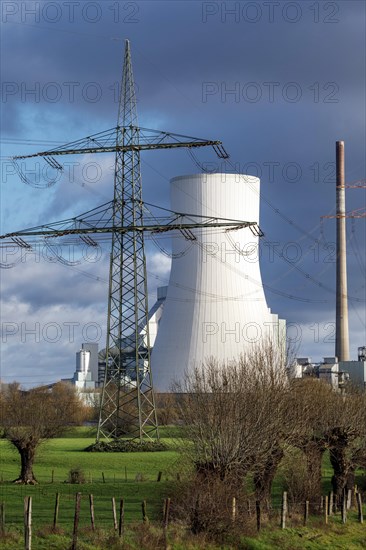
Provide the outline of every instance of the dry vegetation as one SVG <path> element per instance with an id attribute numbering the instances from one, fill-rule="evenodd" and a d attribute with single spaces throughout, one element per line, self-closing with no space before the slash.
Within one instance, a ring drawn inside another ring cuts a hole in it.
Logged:
<path id="1" fill-rule="evenodd" d="M 182 451 L 194 474 L 190 482 L 178 491 L 177 515 L 188 522 L 194 533 L 211 531 L 215 536 L 232 530 L 232 508 L 233 496 L 241 511 L 257 507 L 262 511 L 270 511 L 272 484 L 283 456 L 293 449 L 298 449 L 301 458 L 297 472 L 293 469 L 285 481 L 288 490 L 301 501 L 309 500 L 313 513 L 319 509 L 321 490 L 321 466 L 324 453 L 328 449 L 334 473 L 332 481 L 337 506 L 340 506 L 344 490 L 353 485 L 355 469 L 364 460 L 366 439 L 365 394 L 351 391 L 343 395 L 319 379 L 288 380 L 285 367 L 286 361 L 277 348 L 269 342 L 225 367 L 212 360 L 194 369 L 175 390 L 187 393 L 182 403 L 180 414 L 183 419 L 190 445 L 185 444 Z"/>

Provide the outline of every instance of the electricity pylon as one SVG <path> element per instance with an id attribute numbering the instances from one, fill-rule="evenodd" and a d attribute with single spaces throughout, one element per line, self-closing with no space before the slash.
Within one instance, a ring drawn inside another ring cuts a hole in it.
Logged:
<path id="1" fill-rule="evenodd" d="M 105 377 L 102 391 L 97 438 L 118 439 L 125 436 L 141 441 L 159 437 L 150 364 L 150 353 L 146 264 L 144 248 L 144 231 L 149 230 L 160 231 L 207 226 L 240 227 L 255 226 L 254 222 L 242 222 L 234 220 L 184 220 L 184 216 L 177 214 L 174 223 L 144 225 L 140 159 L 140 151 L 156 149 L 189 148 L 212 146 L 219 158 L 229 158 L 220 142 L 138 127 L 135 91 L 129 41 L 126 40 L 117 127 L 47 151 L 30 155 L 13 157 L 22 181 L 27 181 L 18 164 L 18 160 L 33 157 L 41 157 L 56 170 L 62 170 L 62 166 L 54 157 L 58 155 L 115 152 L 114 197 L 110 207 L 105 205 L 77 218 L 10 234 L 3 237 L 19 238 L 18 245 L 23 247 L 22 236 L 49 236 L 108 232 L 112 233 L 112 249 L 110 259 Z"/>

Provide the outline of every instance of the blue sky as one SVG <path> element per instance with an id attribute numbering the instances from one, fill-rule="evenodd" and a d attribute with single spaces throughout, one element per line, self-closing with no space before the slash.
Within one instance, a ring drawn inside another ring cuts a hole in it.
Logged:
<path id="1" fill-rule="evenodd" d="M 334 354 L 335 288 L 335 219 L 320 220 L 322 215 L 335 213 L 335 140 L 343 139 L 346 146 L 346 182 L 365 181 L 365 3 L 360 1 L 316 2 L 187 2 L 45 1 L 1 2 L 1 233 L 74 216 L 111 199 L 113 188 L 113 154 L 97 158 L 63 158 L 71 162 L 62 179 L 47 187 L 53 175 L 29 160 L 25 169 L 43 173 L 37 188 L 20 182 L 7 158 L 17 154 L 29 154 L 115 126 L 125 38 L 130 39 L 138 100 L 140 126 L 222 140 L 238 171 L 261 176 L 261 228 L 266 233 L 262 246 L 261 270 L 269 306 L 290 324 L 289 337 L 298 345 L 298 353 L 317 360 Z M 98 341 L 104 347 L 108 280 L 107 248 L 96 258 L 83 249 L 81 261 L 72 267 L 63 265 L 40 246 L 32 255 L 11 251 L 2 252 L 0 277 L 2 337 L 1 346 L 1 379 L 18 379 L 26 386 L 68 376 L 74 371 L 75 354 L 84 340 Z M 365 218 L 348 222 L 348 269 L 350 304 L 350 345 L 352 358 L 356 358 L 357 346 L 366 345 L 365 284 Z M 148 152 L 142 156 L 142 174 L 145 200 L 168 206 L 170 177 L 198 171 L 185 151 Z M 149 242 L 148 247 L 149 286 L 153 303 L 156 286 L 167 284 L 170 262 Z M 366 189 L 347 190 L 347 210 L 365 207 Z M 217 162 L 212 155 L 199 150 L 197 156 L 201 162 Z"/>

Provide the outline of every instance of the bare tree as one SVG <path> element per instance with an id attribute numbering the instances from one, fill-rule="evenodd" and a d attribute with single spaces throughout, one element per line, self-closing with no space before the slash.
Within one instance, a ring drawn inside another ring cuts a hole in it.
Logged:
<path id="1" fill-rule="evenodd" d="M 187 435 L 193 444 L 185 448 L 199 473 L 205 476 L 213 474 L 224 480 L 232 476 L 242 479 L 250 470 L 255 470 L 258 486 L 262 490 L 270 484 L 273 471 L 278 463 L 280 437 L 288 428 L 288 419 L 287 400 L 288 384 L 285 370 L 284 359 L 276 346 L 269 342 L 264 345 L 254 347 L 251 352 L 241 357 L 238 361 L 223 365 L 212 359 L 190 371 L 185 378 L 184 384 L 176 387 L 178 391 L 185 392 L 186 396 L 182 403 L 181 415 L 185 423 Z M 276 464 L 267 480 L 265 473 L 271 461 Z"/>
<path id="2" fill-rule="evenodd" d="M 355 471 L 360 462 L 360 458 L 364 452 L 366 440 L 366 420 L 365 416 L 366 400 L 366 394 L 355 391 L 351 391 L 344 395 L 338 393 L 334 395 L 331 412 L 332 417 L 328 433 L 328 443 L 330 458 L 334 473 L 332 480 L 333 489 L 336 496 L 336 503 L 340 505 L 344 490 L 352 488 L 354 484 Z"/>
<path id="3" fill-rule="evenodd" d="M 335 390 L 326 382 L 316 379 L 305 379 L 298 381 L 294 381 L 291 394 L 292 408 L 298 418 L 295 445 L 303 451 L 306 457 L 307 465 L 307 487 L 305 491 L 306 499 L 317 503 L 321 494 L 322 468 L 322 461 L 325 450 L 329 450 L 330 458 L 334 473 L 332 480 L 334 491 L 339 505 L 344 490 L 348 484 L 353 485 L 353 478 L 357 464 L 365 446 L 366 436 L 366 424 L 365 413 L 366 397 L 364 393 L 351 392 L 345 395 Z"/>
<path id="4" fill-rule="evenodd" d="M 0 395 L 0 409 L 1 413 L 0 422 L 3 429 L 3 436 L 19 451 L 21 462 L 21 469 L 19 477 L 15 481 L 16 483 L 33 484 L 37 482 L 33 472 L 33 466 L 38 446 L 43 442 L 61 434 L 67 426 L 81 423 L 87 413 L 87 409 L 81 401 L 74 387 L 69 384 L 57 383 L 51 389 L 43 387 L 25 391 L 21 390 L 19 384 L 13 383 L 3 389 Z"/>
<path id="5" fill-rule="evenodd" d="M 179 419 L 179 412 L 177 396 L 173 393 L 159 393 L 158 391 L 155 395 L 158 422 L 159 426 L 165 426 L 171 424 L 175 424 Z"/>
<path id="6" fill-rule="evenodd" d="M 291 401 L 291 407 L 294 417 L 294 423 L 296 426 L 296 436 L 293 444 L 304 452 L 306 459 L 307 471 L 305 493 L 304 497 L 312 503 L 313 510 L 318 505 L 320 498 L 322 489 L 321 485 L 322 481 L 322 461 L 324 453 L 328 446 L 328 435 L 332 419 L 332 404 L 334 399 L 335 393 L 331 386 L 324 381 L 312 378 L 306 378 L 299 380 L 292 381 Z"/>

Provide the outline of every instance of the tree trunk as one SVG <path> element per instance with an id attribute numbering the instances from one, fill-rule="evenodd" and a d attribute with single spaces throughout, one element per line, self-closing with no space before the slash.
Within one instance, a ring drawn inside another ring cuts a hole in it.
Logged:
<path id="1" fill-rule="evenodd" d="M 264 503 L 268 512 L 271 499 L 271 493 L 272 485 L 278 466 L 284 455 L 283 451 L 281 447 L 276 447 L 267 458 L 260 470 L 255 471 L 253 479 L 256 493 L 256 499 Z"/>
<path id="2" fill-rule="evenodd" d="M 13 482 L 21 484 L 36 484 L 37 482 L 33 472 L 33 465 L 35 457 L 36 447 L 31 446 L 30 444 L 25 447 L 21 447 L 17 446 L 17 449 L 20 455 L 21 459 L 21 471 L 19 477 Z"/>
<path id="3" fill-rule="evenodd" d="M 334 473 L 331 480 L 333 488 L 334 493 L 336 498 L 336 503 L 339 508 L 342 501 L 343 492 L 346 487 L 348 479 L 349 469 L 350 464 L 346 456 L 346 448 L 341 446 L 330 449 L 330 460 Z"/>
<path id="4" fill-rule="evenodd" d="M 319 501 L 322 493 L 322 458 L 325 451 L 325 445 L 320 441 L 310 441 L 307 445 L 302 448 L 305 454 L 307 463 L 307 481 L 305 491 L 305 500 L 308 500 L 313 503 Z"/>

